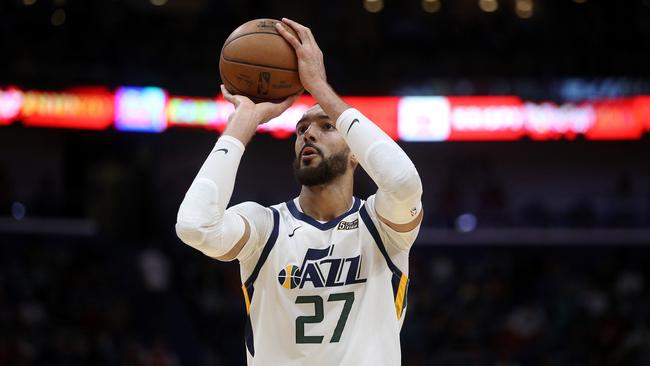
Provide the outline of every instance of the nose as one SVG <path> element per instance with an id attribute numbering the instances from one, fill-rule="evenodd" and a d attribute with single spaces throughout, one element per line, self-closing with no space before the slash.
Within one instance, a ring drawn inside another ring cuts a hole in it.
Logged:
<path id="1" fill-rule="evenodd" d="M 315 142 L 317 140 L 316 137 L 317 132 L 314 126 L 314 124 L 310 124 L 305 131 L 303 135 L 303 138 L 307 141 Z"/>

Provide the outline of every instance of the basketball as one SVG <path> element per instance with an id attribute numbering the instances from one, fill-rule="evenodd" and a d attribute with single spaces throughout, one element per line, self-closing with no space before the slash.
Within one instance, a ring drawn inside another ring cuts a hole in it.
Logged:
<path id="1" fill-rule="evenodd" d="M 226 40 L 221 51 L 219 65 L 221 79 L 224 85 L 230 93 L 247 96 L 255 103 L 264 102 L 280 102 L 287 97 L 300 91 L 302 87 L 299 77 L 297 59 L 294 49 L 275 29 L 275 24 L 280 21 L 272 19 L 257 19 L 246 22 L 233 31 Z M 290 32 L 298 37 L 291 28 L 287 26 Z"/>

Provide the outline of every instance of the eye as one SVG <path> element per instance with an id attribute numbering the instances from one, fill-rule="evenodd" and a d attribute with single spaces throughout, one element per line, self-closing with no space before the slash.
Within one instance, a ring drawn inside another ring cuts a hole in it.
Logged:
<path id="1" fill-rule="evenodd" d="M 306 132 L 306 127 L 303 125 L 299 126 L 296 130 L 297 134 L 300 135 L 304 134 L 305 130 Z"/>
<path id="2" fill-rule="evenodd" d="M 326 123 L 325 129 L 328 130 L 335 130 L 336 128 L 333 124 L 329 123 Z"/>

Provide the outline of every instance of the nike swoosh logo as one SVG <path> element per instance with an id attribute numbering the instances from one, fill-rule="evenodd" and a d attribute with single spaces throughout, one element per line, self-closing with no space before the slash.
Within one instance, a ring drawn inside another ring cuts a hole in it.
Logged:
<path id="1" fill-rule="evenodd" d="M 297 227 L 293 230 L 294 231 L 287 236 L 292 237 L 293 237 L 297 229 L 301 228 L 303 226 L 299 226 Z"/>
<path id="2" fill-rule="evenodd" d="M 219 149 L 212 152 L 216 152 L 223 151 L 224 153 L 225 156 L 227 154 L 229 150 L 225 148 L 220 148 L 222 149 Z"/>
<path id="3" fill-rule="evenodd" d="M 346 133 L 346 137 L 348 135 L 350 130 L 353 126 L 355 123 L 359 123 L 359 120 L 358 119 L 354 119 L 350 125 Z"/>

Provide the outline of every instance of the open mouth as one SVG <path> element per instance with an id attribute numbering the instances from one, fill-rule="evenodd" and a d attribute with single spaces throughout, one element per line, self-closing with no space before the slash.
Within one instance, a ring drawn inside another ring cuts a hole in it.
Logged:
<path id="1" fill-rule="evenodd" d="M 310 162 L 317 157 L 320 156 L 320 152 L 315 148 L 310 146 L 305 146 L 302 150 L 300 154 L 300 157 L 303 163 L 308 163 Z"/>
<path id="2" fill-rule="evenodd" d="M 315 148 L 307 146 L 308 147 L 303 148 L 303 149 L 300 156 L 305 157 L 313 155 L 318 155 L 319 153 Z"/>

